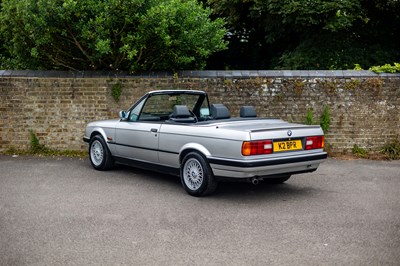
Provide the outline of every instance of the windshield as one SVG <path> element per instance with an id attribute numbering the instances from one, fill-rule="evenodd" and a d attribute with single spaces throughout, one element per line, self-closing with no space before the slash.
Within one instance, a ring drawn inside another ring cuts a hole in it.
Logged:
<path id="1" fill-rule="evenodd" d="M 163 93 L 151 95 L 146 99 L 144 99 L 131 110 L 130 121 L 164 121 L 170 118 L 170 116 L 172 113 L 175 105 L 183 105 L 187 106 L 190 111 L 195 114 L 198 119 L 206 118 L 209 114 L 209 105 L 208 100 L 205 94 L 191 94 L 186 92 L 182 93 L 170 92 L 172 93 Z"/>

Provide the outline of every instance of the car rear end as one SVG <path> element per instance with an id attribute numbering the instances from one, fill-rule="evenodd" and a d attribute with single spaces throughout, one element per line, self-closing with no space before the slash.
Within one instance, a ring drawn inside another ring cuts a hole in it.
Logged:
<path id="1" fill-rule="evenodd" d="M 327 158 L 327 154 L 324 150 L 324 135 L 322 129 L 318 126 L 312 126 L 292 124 L 279 120 L 265 122 L 258 120 L 244 124 L 226 125 L 224 129 L 239 130 L 244 130 L 248 131 L 248 139 L 241 142 L 241 155 L 237 158 L 224 158 L 210 157 L 209 161 L 215 176 L 230 179 L 237 179 L 260 180 L 268 178 L 274 178 L 278 176 L 289 176 L 295 174 L 310 172 L 317 170 L 318 166 Z"/>

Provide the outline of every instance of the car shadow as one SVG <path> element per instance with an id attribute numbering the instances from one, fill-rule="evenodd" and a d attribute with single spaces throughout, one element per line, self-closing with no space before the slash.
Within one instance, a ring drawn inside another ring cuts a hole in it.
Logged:
<path id="1" fill-rule="evenodd" d="M 178 176 L 175 176 L 163 173 L 151 171 L 149 170 L 138 168 L 131 166 L 129 166 L 117 164 L 111 171 L 116 172 L 124 173 L 125 174 L 129 174 L 126 176 L 130 179 L 134 177 L 137 181 L 138 180 L 145 182 L 155 182 L 159 183 L 160 182 L 162 183 L 181 186 L 180 180 Z"/>
<path id="2" fill-rule="evenodd" d="M 281 184 L 272 184 L 262 181 L 257 185 L 253 185 L 252 183 L 240 182 L 220 182 L 216 191 L 212 194 L 204 197 L 208 199 L 227 200 L 234 200 L 234 201 L 254 198 L 266 200 L 288 201 L 298 199 L 305 197 L 307 198 L 313 196 L 313 194 L 319 193 L 318 189 L 300 184 L 294 180 L 298 176 L 294 176 L 285 183 Z M 125 176 L 127 179 L 132 180 L 132 178 L 141 182 L 156 184 L 158 186 L 168 186 L 175 191 L 181 190 L 182 194 L 187 194 L 182 187 L 179 177 L 162 173 L 155 172 L 138 168 L 122 165 L 118 165 L 111 171 L 121 173 L 120 177 Z"/>
<path id="3" fill-rule="evenodd" d="M 309 197 L 318 192 L 316 189 L 309 187 L 302 186 L 295 182 L 291 182 L 291 179 L 285 183 L 281 184 L 272 184 L 267 182 L 261 181 L 258 185 L 254 185 L 250 183 L 232 182 L 233 183 L 226 182 L 220 183 L 218 188 L 215 194 L 210 196 L 217 199 L 221 199 L 228 200 L 228 199 L 237 200 L 239 197 L 241 200 L 248 199 L 256 198 L 258 199 L 269 200 L 288 201 L 305 197 Z"/>

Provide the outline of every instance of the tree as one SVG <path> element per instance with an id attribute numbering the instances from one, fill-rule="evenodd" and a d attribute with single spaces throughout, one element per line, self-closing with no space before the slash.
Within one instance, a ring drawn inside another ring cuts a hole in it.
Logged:
<path id="1" fill-rule="evenodd" d="M 214 20 L 210 19 L 211 10 L 194 0 L 13 0 L 3 0 L 3 5 L 0 16 L 2 23 L 0 27 L 0 32 L 10 55 L 10 66 L 20 69 L 60 69 L 83 70 L 175 70 L 189 68 L 203 68 L 206 58 L 215 52 L 225 49 L 228 44 L 222 39 L 226 31 L 223 26 L 223 20 L 218 18 Z"/>
<path id="2" fill-rule="evenodd" d="M 373 65 L 396 61 L 400 57 L 400 52 L 398 48 L 400 43 L 396 37 L 400 32 L 399 23 L 400 21 L 398 13 L 400 9 L 399 1 L 361 1 L 341 1 L 348 3 L 345 10 L 341 5 L 333 16 L 334 9 L 331 10 L 331 18 L 315 29 L 302 25 L 305 29 L 297 31 L 300 37 L 296 47 L 290 50 L 284 51 L 279 60 L 278 67 L 282 68 L 301 69 L 353 69 L 356 63 L 367 68 Z"/>
<path id="3" fill-rule="evenodd" d="M 4 45 L 4 41 L 0 33 L 0 69 L 5 69 L 7 64 L 6 65 L 7 58 L 6 53 L 7 55 L 7 52 Z M 0 11 L 1 13 L 2 0 L 0 0 Z"/>
<path id="4" fill-rule="evenodd" d="M 229 50 L 218 54 L 220 61 L 226 61 L 220 58 L 227 58 L 227 63 L 234 66 L 241 66 L 234 59 L 242 57 L 232 53 L 232 46 L 236 52 L 244 51 L 249 58 L 245 62 L 249 68 L 321 69 L 344 69 L 353 68 L 356 62 L 367 68 L 372 65 L 398 61 L 400 53 L 398 48 L 400 44 L 397 37 L 400 33 L 400 1 L 392 0 L 374 0 L 370 1 L 362 0 L 306 0 L 302 1 L 294 0 L 209 0 L 208 2 L 217 16 L 226 18 L 231 40 Z"/>

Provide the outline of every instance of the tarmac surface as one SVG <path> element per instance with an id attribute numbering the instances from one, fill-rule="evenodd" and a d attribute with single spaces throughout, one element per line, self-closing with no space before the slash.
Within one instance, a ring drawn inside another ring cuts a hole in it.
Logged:
<path id="1" fill-rule="evenodd" d="M 280 185 L 233 183 L 221 183 L 215 194 L 202 198 L 190 197 L 183 189 L 178 178 L 128 167 L 120 166 L 111 171 L 103 172 L 94 170 L 87 159 L 23 157 L 0 156 L 0 265 L 400 265 L 400 161 L 339 160 L 329 159 L 314 173 L 293 176 L 287 183 Z"/>

